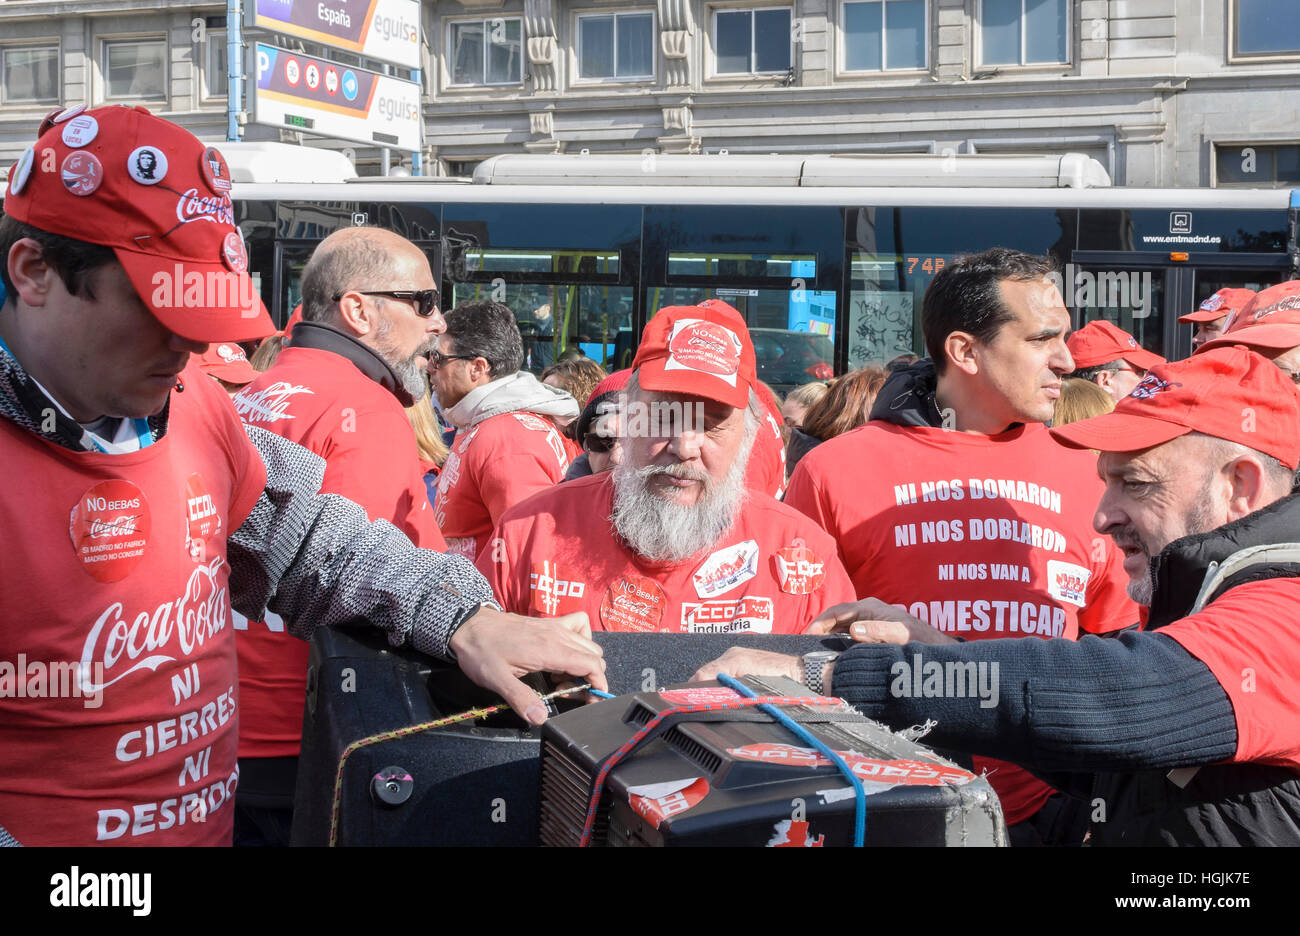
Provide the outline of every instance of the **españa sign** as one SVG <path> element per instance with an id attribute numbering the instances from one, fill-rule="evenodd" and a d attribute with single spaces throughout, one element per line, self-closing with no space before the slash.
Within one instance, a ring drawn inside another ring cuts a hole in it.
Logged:
<path id="1" fill-rule="evenodd" d="M 253 0 L 253 25 L 409 68 L 420 68 L 420 6 L 418 0 Z"/>
<path id="2" fill-rule="evenodd" d="M 296 129 L 324 136 L 409 151 L 420 150 L 420 85 L 260 43 L 256 44 L 257 76 L 253 118 L 256 123 Z"/>

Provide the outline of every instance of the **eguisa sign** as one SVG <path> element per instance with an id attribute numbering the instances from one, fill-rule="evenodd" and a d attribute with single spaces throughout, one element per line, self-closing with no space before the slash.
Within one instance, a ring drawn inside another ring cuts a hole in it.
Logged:
<path id="1" fill-rule="evenodd" d="M 407 68 L 420 68 L 420 5 L 418 0 L 250 0 L 253 26 L 300 38 Z"/>
<path id="2" fill-rule="evenodd" d="M 420 150 L 420 84 L 262 44 L 256 43 L 257 74 L 253 104 L 253 119 L 256 123 L 289 128 L 335 138 L 408 151 Z"/>

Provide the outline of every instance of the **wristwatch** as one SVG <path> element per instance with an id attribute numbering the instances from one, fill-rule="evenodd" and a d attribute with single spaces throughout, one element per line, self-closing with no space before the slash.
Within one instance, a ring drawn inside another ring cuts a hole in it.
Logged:
<path id="1" fill-rule="evenodd" d="M 822 684 L 822 677 L 825 665 L 837 659 L 840 654 L 834 651 L 815 651 L 804 654 L 801 658 L 803 673 L 803 682 L 811 691 L 818 695 L 824 694 L 824 688 Z"/>

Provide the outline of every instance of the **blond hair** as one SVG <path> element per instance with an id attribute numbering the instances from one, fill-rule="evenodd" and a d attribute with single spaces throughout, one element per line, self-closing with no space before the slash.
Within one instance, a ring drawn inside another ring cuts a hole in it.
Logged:
<path id="1" fill-rule="evenodd" d="M 443 440 L 432 411 L 429 399 L 427 397 L 404 409 L 413 430 L 420 458 L 441 467 L 449 454 L 449 448 Z"/>
<path id="2" fill-rule="evenodd" d="M 1063 382 L 1060 396 L 1055 404 L 1052 425 L 1057 426 L 1108 413 L 1114 409 L 1115 401 L 1108 392 L 1092 381 L 1080 378 L 1066 378 Z"/>

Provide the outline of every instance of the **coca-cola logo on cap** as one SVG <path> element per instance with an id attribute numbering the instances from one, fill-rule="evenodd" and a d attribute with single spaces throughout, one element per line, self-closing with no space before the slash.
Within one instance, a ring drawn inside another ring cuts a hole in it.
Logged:
<path id="1" fill-rule="evenodd" d="M 676 323 L 668 344 L 669 356 L 667 369 L 688 369 L 717 376 L 734 378 L 738 371 L 742 345 L 740 338 L 734 331 L 720 324 L 698 319 L 685 319 Z"/>
<path id="2" fill-rule="evenodd" d="M 1281 311 L 1291 311 L 1300 310 L 1300 294 L 1293 294 L 1267 306 L 1257 309 L 1252 316 L 1255 322 Z"/>

